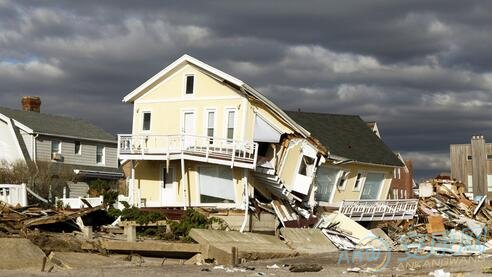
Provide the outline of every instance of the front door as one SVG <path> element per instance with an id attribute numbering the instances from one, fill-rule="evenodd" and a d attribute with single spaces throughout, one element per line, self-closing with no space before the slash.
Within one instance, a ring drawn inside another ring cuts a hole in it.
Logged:
<path id="1" fill-rule="evenodd" d="M 177 191 L 176 190 L 175 171 L 174 167 L 169 167 L 169 170 L 170 171 L 166 172 L 166 167 L 164 166 L 161 170 L 161 205 L 164 206 L 172 206 L 176 204 L 176 195 Z"/>
<path id="2" fill-rule="evenodd" d="M 184 136 L 184 144 L 185 148 L 188 148 L 194 145 L 195 139 L 193 136 L 195 135 L 195 113 L 193 112 L 186 112 L 184 113 L 183 126 L 183 131 L 182 129 Z"/>

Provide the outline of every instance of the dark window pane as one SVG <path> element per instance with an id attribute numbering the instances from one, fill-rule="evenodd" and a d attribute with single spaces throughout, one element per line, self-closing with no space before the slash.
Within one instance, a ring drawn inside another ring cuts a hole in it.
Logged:
<path id="1" fill-rule="evenodd" d="M 76 141 L 75 144 L 75 154 L 80 154 L 81 152 L 81 143 L 78 141 Z"/>
<path id="2" fill-rule="evenodd" d="M 151 117 L 151 113 L 144 113 L 143 126 L 143 130 L 150 130 Z"/>
<path id="3" fill-rule="evenodd" d="M 186 79 L 186 94 L 193 94 L 194 84 L 194 76 L 187 76 Z"/>

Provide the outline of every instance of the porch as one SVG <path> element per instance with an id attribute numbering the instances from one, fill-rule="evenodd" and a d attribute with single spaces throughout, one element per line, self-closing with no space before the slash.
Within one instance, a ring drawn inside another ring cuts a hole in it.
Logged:
<path id="1" fill-rule="evenodd" d="M 349 201 L 343 200 L 338 211 L 356 221 L 371 221 L 394 220 L 412 219 L 415 214 L 418 203 L 418 199 L 405 199 L 401 200 L 369 200 Z"/>
<path id="2" fill-rule="evenodd" d="M 120 134 L 118 137 L 118 159 L 123 160 L 173 160 L 184 159 L 242 168 L 255 169 L 258 152 L 258 144 L 254 142 L 193 135 L 184 134 L 178 135 L 142 135 Z"/>

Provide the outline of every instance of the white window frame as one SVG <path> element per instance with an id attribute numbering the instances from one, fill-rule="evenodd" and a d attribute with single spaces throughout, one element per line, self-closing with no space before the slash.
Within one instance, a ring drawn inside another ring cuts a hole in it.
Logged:
<path id="1" fill-rule="evenodd" d="M 62 154 L 62 141 L 60 140 L 51 140 L 51 146 L 50 144 L 51 150 L 50 148 L 51 154 L 57 153 L 58 154 Z M 58 152 L 53 152 L 53 142 L 55 142 L 55 141 L 59 143 L 59 145 Z"/>
<path id="2" fill-rule="evenodd" d="M 82 155 L 82 145 L 81 141 L 76 141 L 74 143 L 74 153 L 79 156 Z M 77 153 L 75 150 L 76 150 L 76 146 L 77 142 L 79 143 L 79 150 Z"/>
<path id="3" fill-rule="evenodd" d="M 193 73 L 186 73 L 185 75 L 184 73 L 183 84 L 183 95 L 187 97 L 190 97 L 195 95 L 196 94 L 197 80 L 196 75 Z M 192 76 L 193 78 L 193 89 L 191 94 L 187 94 L 186 91 L 187 84 L 187 80 L 189 76 Z"/>
<path id="4" fill-rule="evenodd" d="M 210 112 L 214 113 L 213 132 L 212 138 L 217 136 L 217 121 L 218 116 L 217 109 L 215 108 L 207 108 L 205 109 L 204 118 L 204 136 L 207 137 L 208 137 L 208 126 L 209 122 L 208 116 Z"/>
<path id="5" fill-rule="evenodd" d="M 346 169 L 340 168 L 338 169 L 340 170 L 337 177 L 336 185 L 336 189 L 340 191 L 341 191 L 345 190 L 349 179 L 350 171 Z M 345 180 L 344 180 L 342 185 L 340 187 L 340 181 L 341 181 L 344 174 L 346 174 L 346 176 Z"/>
<path id="6" fill-rule="evenodd" d="M 386 180 L 388 179 L 387 177 L 387 173 L 383 171 L 378 171 L 373 170 L 369 171 L 365 171 L 365 176 L 364 181 L 361 187 L 360 192 L 358 195 L 358 199 L 361 200 L 361 197 L 363 189 L 365 185 L 367 176 L 369 173 L 382 174 L 383 174 L 383 179 L 380 186 L 377 198 L 374 200 L 379 200 L 381 196 L 381 194 L 385 185 Z"/>
<path id="7" fill-rule="evenodd" d="M 105 160 L 106 156 L 105 151 L 106 153 L 106 149 L 105 145 L 99 144 L 97 145 L 96 146 L 96 164 L 99 165 L 105 165 Z M 101 146 L 102 148 L 102 153 L 101 162 L 98 162 L 97 159 L 97 150 L 98 146 Z"/>
<path id="8" fill-rule="evenodd" d="M 353 191 L 361 191 L 361 189 L 364 183 L 366 178 L 367 172 L 358 171 L 355 177 L 355 181 L 353 187 Z M 360 174 L 360 177 L 359 182 L 360 180 L 358 187 L 356 187 L 359 174 Z"/>
<path id="9" fill-rule="evenodd" d="M 196 194 L 196 198 L 198 202 L 194 205 L 199 206 L 214 206 L 220 208 L 235 208 L 239 206 L 237 205 L 241 205 L 241 201 L 240 199 L 236 199 L 237 197 L 237 193 L 236 188 L 238 181 L 235 177 L 233 168 L 228 168 L 232 170 L 232 179 L 234 194 L 235 198 L 233 203 L 202 203 L 201 201 L 200 180 L 200 167 L 214 167 L 223 166 L 221 165 L 209 164 L 205 164 L 203 165 L 199 165 L 196 167 L 197 173 L 195 179 L 196 184 L 197 184 Z"/>
<path id="10" fill-rule="evenodd" d="M 233 108 L 229 107 L 227 108 L 225 108 L 224 113 L 225 111 L 224 118 L 225 123 L 224 130 L 224 138 L 229 140 L 228 135 L 228 128 L 229 118 L 228 116 L 229 112 L 233 111 L 234 113 L 234 127 L 233 136 L 231 140 L 235 140 L 235 138 L 237 135 L 238 126 L 237 125 L 238 118 L 237 114 L 238 114 L 237 108 Z"/>
<path id="11" fill-rule="evenodd" d="M 143 110 L 141 113 L 141 128 L 141 132 L 146 133 L 150 132 L 152 129 L 152 111 L 150 110 Z M 145 114 L 148 114 L 146 113 L 150 114 L 149 130 L 144 130 L 144 126 Z"/>
<path id="12" fill-rule="evenodd" d="M 334 200 L 336 191 L 338 191 L 338 181 L 339 183 L 341 173 L 339 172 L 344 169 L 334 166 L 328 166 L 330 165 L 324 167 L 338 170 L 337 176 L 334 178 L 336 178 L 335 183 L 330 195 L 329 202 L 323 201 L 319 201 L 318 203 L 322 206 L 327 206 L 332 204 Z M 315 175 L 315 177 L 318 171 L 319 170 L 316 170 Z M 322 164 L 321 166 L 323 166 Z"/>

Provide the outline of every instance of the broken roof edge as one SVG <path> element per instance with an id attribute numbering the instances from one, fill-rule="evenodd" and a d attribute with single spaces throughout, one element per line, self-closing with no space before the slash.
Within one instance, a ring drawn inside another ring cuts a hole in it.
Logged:
<path id="1" fill-rule="evenodd" d="M 394 165 L 374 163 L 366 162 L 362 162 L 360 161 L 347 158 L 331 154 L 328 157 L 329 160 L 335 161 L 339 161 L 339 163 L 333 165 L 353 164 L 355 164 L 371 166 L 387 167 L 394 168 L 404 168 L 406 164 L 402 163 L 400 164 L 402 165 Z"/>

